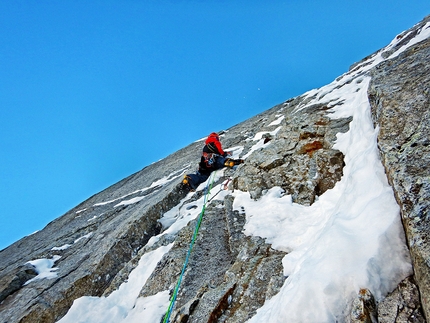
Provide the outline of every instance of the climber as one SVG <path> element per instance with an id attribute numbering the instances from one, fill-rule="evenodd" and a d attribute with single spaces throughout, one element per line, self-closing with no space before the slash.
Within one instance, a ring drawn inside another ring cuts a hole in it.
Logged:
<path id="1" fill-rule="evenodd" d="M 198 171 L 193 174 L 188 174 L 184 176 L 182 183 L 185 188 L 189 190 L 194 190 L 202 183 L 207 180 L 207 179 L 214 170 L 220 169 L 224 167 L 232 167 L 239 164 L 243 163 L 243 159 L 235 159 L 229 158 L 232 156 L 231 152 L 225 152 L 223 149 L 217 133 L 213 132 L 208 137 L 205 142 L 203 149 Z"/>

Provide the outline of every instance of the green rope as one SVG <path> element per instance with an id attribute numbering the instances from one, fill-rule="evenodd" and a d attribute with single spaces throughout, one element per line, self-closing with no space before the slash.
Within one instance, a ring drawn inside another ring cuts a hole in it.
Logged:
<path id="1" fill-rule="evenodd" d="M 164 318 L 163 323 L 168 323 L 176 300 L 180 285 L 188 263 L 191 252 L 196 240 L 198 233 L 203 217 L 208 199 L 214 180 L 216 171 L 211 174 L 212 178 L 208 182 L 205 189 L 207 191 L 205 195 L 203 207 L 198 219 L 186 257 L 185 261 L 183 265 L 181 273 L 178 280 L 171 298 L 170 303 Z M 208 188 L 209 185 L 209 190 Z"/>

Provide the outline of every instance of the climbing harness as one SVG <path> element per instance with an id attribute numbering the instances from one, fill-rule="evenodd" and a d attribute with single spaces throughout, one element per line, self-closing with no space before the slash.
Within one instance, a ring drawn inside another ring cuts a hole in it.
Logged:
<path id="1" fill-rule="evenodd" d="M 206 167 L 211 168 L 213 167 L 213 164 L 215 164 L 215 158 L 220 155 L 213 153 L 209 153 L 203 152 L 202 154 L 204 161 L 206 165 Z"/>
<path id="2" fill-rule="evenodd" d="M 166 313 L 164 317 L 163 323 L 169 323 L 170 316 L 173 310 L 174 306 L 177 296 L 180 285 L 188 263 L 191 252 L 196 240 L 201 222 L 202 222 L 203 217 L 206 207 L 207 202 L 208 204 L 208 197 L 210 193 L 215 177 L 216 171 L 211 174 L 211 177 L 208 182 L 206 186 L 205 191 L 206 191 L 203 205 L 202 210 L 197 221 L 193 236 L 183 265 L 182 270 L 175 287 L 171 298 L 169 306 Z"/>

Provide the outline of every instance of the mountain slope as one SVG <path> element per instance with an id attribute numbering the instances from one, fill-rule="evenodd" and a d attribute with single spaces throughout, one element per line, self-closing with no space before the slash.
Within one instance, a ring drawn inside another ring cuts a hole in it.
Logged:
<path id="1" fill-rule="evenodd" d="M 223 132 L 221 138 L 224 147 L 247 161 L 235 169 L 225 169 L 215 174 L 212 196 L 216 195 L 207 207 L 198 238 L 189 262 L 172 317 L 171 322 L 324 322 L 364 321 L 374 315 L 381 322 L 425 322 L 423 311 L 429 318 L 428 219 L 428 158 L 429 56 L 430 18 L 399 35 L 385 48 L 356 64 L 346 73 L 328 85 L 287 101 Z M 204 184 L 194 193 L 186 194 L 177 187 L 183 174 L 194 171 L 203 145 L 198 141 L 97 194 L 51 223 L 43 230 L 21 240 L 1 251 L 0 300 L 0 317 L 2 322 L 83 322 L 159 322 L 168 307 L 169 295 L 180 273 L 196 221 L 204 202 Z M 365 297 L 376 300 L 377 310 L 367 303 Z M 421 295 L 420 305 L 415 279 Z"/>

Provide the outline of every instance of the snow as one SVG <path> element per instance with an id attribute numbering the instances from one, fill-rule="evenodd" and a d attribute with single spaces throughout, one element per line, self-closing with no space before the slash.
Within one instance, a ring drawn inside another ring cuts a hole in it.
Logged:
<path id="1" fill-rule="evenodd" d="M 327 86 L 304 93 L 306 103 L 296 108 L 294 114 L 313 104 L 324 104 L 331 107 L 329 117 L 333 119 L 353 117 L 349 132 L 338 134 L 335 147 L 345 155 L 344 175 L 334 188 L 327 191 L 310 207 L 293 203 L 291 196 L 287 195 L 278 187 L 271 188 L 258 200 L 252 200 L 247 192 L 236 191 L 232 193 L 223 189 L 223 184 L 213 187 L 211 197 L 221 200 L 228 194 L 234 194 L 234 209 L 246 213 L 245 235 L 263 237 L 275 249 L 288 252 L 282 261 L 284 273 L 287 278 L 278 294 L 269 299 L 248 322 L 344 322 L 352 299 L 361 288 L 368 288 L 377 300 L 381 300 L 404 278 L 413 273 L 400 219 L 399 209 L 379 158 L 376 138 L 379 129 L 373 128 L 367 96 L 367 89 L 371 79 L 363 74 L 384 60 L 382 54 L 394 48 L 406 35 L 394 39 L 388 46 Z M 143 255 L 137 267 L 130 273 L 129 279 L 108 297 L 84 297 L 77 299 L 61 323 L 124 322 L 159 322 L 166 311 L 169 303 L 169 292 L 164 291 L 149 297 L 139 297 L 140 291 L 162 257 L 171 248 L 171 244 Z M 164 231 L 159 235 L 150 239 L 147 246 L 152 246 L 165 234 L 175 234 L 200 214 L 204 201 L 204 197 L 188 204 L 191 193 L 160 219 Z M 430 23 L 426 24 L 410 42 L 400 48 L 389 57 L 395 57 L 412 45 L 430 36 Z M 243 158 L 247 158 L 253 151 L 267 147 L 262 137 L 266 132 L 258 132 L 251 140 L 257 142 Z M 174 179 L 181 175 L 171 174 L 141 191 L 141 192 Z M 54 274 L 53 258 L 41 272 Z M 240 146 L 229 148 L 238 159 L 244 148 Z M 281 125 L 284 116 L 279 115 L 269 126 Z M 96 204 L 101 205 L 124 199 L 135 192 L 114 200 Z M 223 171 L 217 171 L 215 181 L 223 175 Z M 138 197 L 121 203 L 136 203 Z M 207 183 L 202 183 L 197 190 L 204 190 Z M 271 132 L 274 137 L 282 126 Z"/>
<path id="2" fill-rule="evenodd" d="M 128 200 L 122 201 L 114 206 L 115 207 L 117 207 L 123 205 L 129 205 L 137 203 L 144 199 L 147 196 L 139 196 L 141 197 L 136 197 Z"/>
<path id="3" fill-rule="evenodd" d="M 142 256 L 137 267 L 129 275 L 128 281 L 122 284 L 119 289 L 113 292 L 108 297 L 97 297 L 85 296 L 75 300 L 71 308 L 68 312 L 62 319 L 57 322 L 61 323 L 123 323 L 150 323 L 157 322 L 160 317 L 164 314 L 169 303 L 169 291 L 163 291 L 153 296 L 145 298 L 139 298 L 139 294 L 141 289 L 165 253 L 169 251 L 174 243 L 159 248 Z"/>
<path id="4" fill-rule="evenodd" d="M 104 215 L 106 213 L 104 212 L 98 215 L 96 215 L 91 218 L 86 221 L 88 222 L 95 221 L 96 219 Z"/>
<path id="5" fill-rule="evenodd" d="M 82 236 L 74 241 L 74 245 L 75 244 L 79 242 L 84 239 L 89 239 L 93 234 L 93 232 L 91 232 L 87 234 L 83 236 Z"/>
<path id="6" fill-rule="evenodd" d="M 230 147 L 225 150 L 231 153 L 231 158 L 236 159 L 240 158 L 240 156 L 245 147 L 242 146 L 236 146 L 234 147 Z"/>
<path id="7" fill-rule="evenodd" d="M 85 239 L 89 239 L 93 234 L 93 232 L 91 232 L 87 234 L 76 239 L 75 239 L 72 245 L 70 244 L 65 244 L 59 247 L 54 247 L 50 249 L 53 251 L 63 251 L 73 246 L 73 245 L 74 244 L 78 243 L 82 240 Z M 89 220 L 88 221 L 95 219 L 93 218 Z"/>
<path id="8" fill-rule="evenodd" d="M 291 196 L 283 194 L 282 189 L 276 187 L 271 189 L 258 201 L 252 200 L 247 192 L 235 192 L 234 208 L 240 212 L 244 209 L 247 217 L 244 234 L 262 237 L 275 248 L 289 253 L 283 258 L 284 275 L 288 276 L 280 292 L 266 303 L 249 322 L 341 322 L 349 310 L 348 305 L 361 288 L 368 288 L 378 301 L 394 288 L 401 280 L 411 274 L 412 270 L 405 243 L 398 207 L 391 187 L 388 183 L 380 160 L 376 141 L 378 129 L 374 129 L 370 114 L 370 106 L 367 99 L 367 89 L 371 78 L 363 77 L 360 81 L 347 84 L 333 83 L 319 90 L 324 94 L 318 102 L 327 104 L 341 97 L 344 103 L 333 108 L 330 117 L 334 119 L 353 116 L 348 133 L 338 133 L 335 148 L 343 152 L 345 157 L 344 175 L 334 188 L 326 192 L 312 206 L 305 206 L 292 203 Z"/>
<path id="9" fill-rule="evenodd" d="M 189 166 L 183 168 L 160 179 L 155 181 L 148 187 L 143 188 L 115 199 L 107 201 L 94 204 L 93 206 L 101 206 L 116 202 L 124 199 L 132 195 L 142 193 L 153 188 L 157 187 L 161 187 L 166 184 L 180 177 L 185 173 Z M 117 207 L 123 205 L 128 205 L 136 203 L 144 199 L 146 196 L 141 197 L 136 197 L 129 200 L 122 201 L 113 207 Z"/>
<path id="10" fill-rule="evenodd" d="M 272 132 L 266 131 L 256 133 L 253 139 L 251 139 L 252 141 L 261 140 L 265 134 L 270 134 L 271 136 L 275 136 L 280 129 L 282 129 L 281 125 L 280 127 L 278 127 L 273 131 Z"/>
<path id="11" fill-rule="evenodd" d="M 282 116 L 281 116 L 277 119 L 269 124 L 268 126 L 279 125 L 285 117 L 283 114 Z"/>
<path id="12" fill-rule="evenodd" d="M 397 56 L 403 52 L 409 47 L 414 45 L 430 37 L 430 22 L 428 22 L 420 31 L 417 36 L 414 37 L 407 45 L 408 46 L 404 46 L 400 49 L 394 53 L 388 58 L 391 59 Z"/>
<path id="13" fill-rule="evenodd" d="M 263 138 L 263 135 L 268 134 L 272 135 L 270 136 L 275 136 L 279 131 L 283 127 L 281 126 L 279 127 L 278 127 L 274 130 L 270 132 L 268 131 L 259 132 L 253 137 L 252 141 L 257 141 L 258 139 L 258 142 L 252 146 L 248 153 L 242 157 L 240 158 L 244 159 L 248 158 L 253 152 L 257 150 L 266 148 L 271 142 L 269 141 L 265 143 L 265 138 Z"/>
<path id="14" fill-rule="evenodd" d="M 418 31 L 417 35 L 408 42 L 398 49 L 393 53 L 386 59 L 382 56 L 386 53 L 391 50 L 399 43 L 408 36 L 410 32 L 404 35 L 400 35 L 394 38 L 389 45 L 375 54 L 374 56 L 358 65 L 355 69 L 358 69 L 353 73 L 349 72 L 343 75 L 343 77 L 349 77 L 350 79 L 355 77 L 362 73 L 367 71 L 371 69 L 380 63 L 385 60 L 393 59 L 406 50 L 417 43 L 430 37 L 430 21 Z"/>
<path id="15" fill-rule="evenodd" d="M 53 251 L 62 251 L 67 249 L 71 247 L 73 245 L 67 244 L 64 245 L 59 247 L 54 247 L 50 249 Z"/>
<path id="16" fill-rule="evenodd" d="M 45 258 L 33 260 L 26 263 L 33 265 L 31 266 L 34 266 L 35 270 L 38 274 L 38 275 L 31 279 L 27 281 L 24 285 L 26 285 L 34 281 L 44 279 L 52 279 L 57 277 L 57 273 L 55 271 L 59 269 L 57 268 L 52 268 L 56 261 L 62 257 L 55 254 L 52 259 L 45 259 Z"/>
<path id="17" fill-rule="evenodd" d="M 191 221 L 197 218 L 201 213 L 205 200 L 205 195 L 203 195 L 197 200 L 190 203 L 185 203 L 185 201 L 189 199 L 193 193 L 189 193 L 178 205 L 165 213 L 159 221 L 163 226 L 164 231 L 160 234 L 151 238 L 146 245 L 151 246 L 159 240 L 164 235 L 174 235 L 187 225 Z M 215 183 L 221 176 L 222 178 L 224 171 L 220 170 L 213 173 L 204 183 L 200 184 L 196 191 L 200 191 L 205 189 L 208 183 L 212 182 L 212 176 Z M 227 193 L 221 193 L 224 183 L 215 186 L 211 189 L 211 193 L 207 199 L 209 199 L 217 194 L 216 198 L 223 198 Z M 206 204 L 209 205 L 210 201 Z"/>

